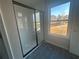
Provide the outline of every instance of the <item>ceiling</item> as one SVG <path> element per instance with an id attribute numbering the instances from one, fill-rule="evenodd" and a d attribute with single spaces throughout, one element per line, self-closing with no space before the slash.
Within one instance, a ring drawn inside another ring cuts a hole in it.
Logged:
<path id="1" fill-rule="evenodd" d="M 31 6 L 36 4 L 36 5 L 42 1 L 44 0 L 14 0 L 21 3 L 22 3 L 26 5 L 30 5 Z"/>

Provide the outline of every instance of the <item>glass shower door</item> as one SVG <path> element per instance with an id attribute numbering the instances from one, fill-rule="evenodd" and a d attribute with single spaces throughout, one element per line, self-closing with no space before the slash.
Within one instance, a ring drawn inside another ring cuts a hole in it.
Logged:
<path id="1" fill-rule="evenodd" d="M 20 39 L 20 41 L 22 49 L 23 55 L 27 54 L 28 52 L 34 48 L 37 44 L 36 39 L 35 30 L 33 22 L 34 22 L 33 19 L 34 19 L 33 14 L 34 14 L 34 10 L 20 6 L 16 5 L 14 5 L 15 13 L 17 26 L 18 27 L 18 31 Z"/>

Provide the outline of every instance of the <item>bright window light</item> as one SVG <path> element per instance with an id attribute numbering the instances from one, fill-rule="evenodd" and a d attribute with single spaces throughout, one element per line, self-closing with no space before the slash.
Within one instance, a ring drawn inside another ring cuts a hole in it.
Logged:
<path id="1" fill-rule="evenodd" d="M 68 24 L 69 10 L 70 6 L 70 2 L 64 4 L 60 5 L 59 5 L 55 7 L 51 8 L 51 12 L 50 10 L 51 14 L 51 19 L 50 17 L 51 21 L 50 19 L 49 33 L 51 34 L 55 34 L 60 35 L 67 36 Z"/>

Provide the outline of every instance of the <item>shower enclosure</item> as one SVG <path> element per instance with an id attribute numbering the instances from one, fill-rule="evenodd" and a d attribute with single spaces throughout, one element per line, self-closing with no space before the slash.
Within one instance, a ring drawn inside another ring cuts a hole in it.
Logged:
<path id="1" fill-rule="evenodd" d="M 24 58 L 27 54 L 28 54 L 35 48 L 38 46 L 38 39 L 37 35 L 38 37 L 37 32 L 37 27 L 40 26 L 36 24 L 36 14 L 37 10 L 35 9 L 20 3 L 13 1 L 14 6 L 14 10 L 16 19 L 17 28 L 20 42 L 22 53 Z M 39 14 L 39 16 L 40 16 L 40 15 Z"/>

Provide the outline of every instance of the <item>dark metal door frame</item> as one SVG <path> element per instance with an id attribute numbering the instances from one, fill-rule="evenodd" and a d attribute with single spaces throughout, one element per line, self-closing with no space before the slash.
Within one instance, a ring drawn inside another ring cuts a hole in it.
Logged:
<path id="1" fill-rule="evenodd" d="M 17 5 L 26 8 L 34 10 L 34 19 L 35 19 L 36 46 L 32 48 L 30 51 L 29 51 L 25 54 L 23 53 L 23 49 L 22 49 L 22 43 L 21 43 L 20 33 L 19 32 L 17 21 L 16 21 L 16 26 L 17 26 L 18 34 L 19 35 L 20 45 L 21 46 L 21 51 L 22 51 L 23 57 L 24 57 L 29 54 L 33 50 L 38 46 L 37 28 L 36 28 L 36 16 L 35 13 L 37 9 L 31 7 L 15 1 L 12 1 L 13 3 L 14 14 L 16 19 L 15 8 L 14 8 L 14 5 Z M 17 20 L 17 19 L 16 20 Z"/>

